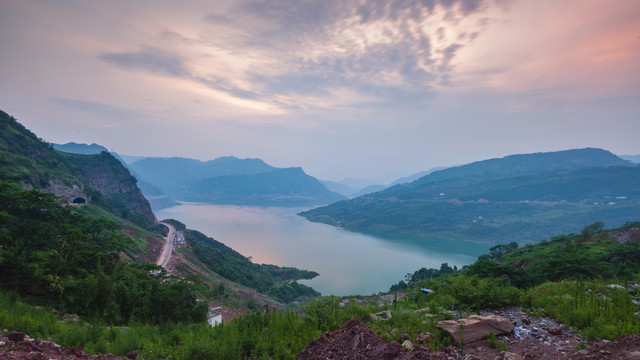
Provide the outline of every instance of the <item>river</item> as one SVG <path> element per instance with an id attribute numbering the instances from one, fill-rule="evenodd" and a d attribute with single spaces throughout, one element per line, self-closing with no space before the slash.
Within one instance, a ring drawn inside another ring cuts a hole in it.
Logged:
<path id="1" fill-rule="evenodd" d="M 390 286 L 404 279 L 405 275 L 424 267 L 439 268 L 441 263 L 460 267 L 473 262 L 480 254 L 488 252 L 488 246 L 465 241 L 457 241 L 434 238 L 398 237 L 389 236 L 379 237 L 353 232 L 323 224 L 310 222 L 296 214 L 308 208 L 260 207 L 187 203 L 155 212 L 159 219 L 172 218 L 182 222 L 189 228 L 197 230 L 223 243 L 244 255 L 250 257 L 253 262 L 289 266 L 316 271 L 321 275 L 313 279 L 298 281 L 310 286 L 325 295 L 367 295 L 388 290 Z"/>

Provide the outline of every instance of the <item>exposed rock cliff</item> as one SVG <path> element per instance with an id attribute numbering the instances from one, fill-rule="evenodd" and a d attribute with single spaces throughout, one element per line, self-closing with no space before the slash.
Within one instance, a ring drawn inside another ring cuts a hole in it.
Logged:
<path id="1" fill-rule="evenodd" d="M 119 215 L 126 218 L 131 215 L 143 215 L 149 222 L 154 223 L 156 219 L 147 200 L 143 195 L 137 185 L 137 181 L 121 163 L 112 155 L 106 152 L 100 154 L 92 155 L 64 154 L 64 156 L 76 169 L 80 178 L 88 185 L 101 193 L 103 197 Z"/>

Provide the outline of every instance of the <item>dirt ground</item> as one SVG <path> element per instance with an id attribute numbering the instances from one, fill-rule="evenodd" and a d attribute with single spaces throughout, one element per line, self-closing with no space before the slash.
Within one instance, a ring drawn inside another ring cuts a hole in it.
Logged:
<path id="1" fill-rule="evenodd" d="M 352 319 L 341 328 L 332 333 L 326 333 L 312 342 L 302 351 L 297 355 L 296 360 L 358 359 L 382 359 L 389 360 L 393 359 L 470 360 L 534 359 L 549 360 L 561 359 L 590 360 L 601 359 L 640 360 L 640 334 L 636 334 L 622 337 L 613 342 L 602 341 L 596 342 L 586 342 L 586 349 L 577 352 L 573 346 L 561 347 L 555 342 L 549 340 L 549 336 L 516 338 L 513 333 L 507 340 L 509 352 L 502 352 L 490 347 L 487 341 L 479 341 L 472 346 L 441 348 L 439 352 L 430 352 L 428 347 L 421 344 L 416 344 L 413 351 L 406 350 L 397 342 L 388 342 L 366 327 L 362 322 Z"/>

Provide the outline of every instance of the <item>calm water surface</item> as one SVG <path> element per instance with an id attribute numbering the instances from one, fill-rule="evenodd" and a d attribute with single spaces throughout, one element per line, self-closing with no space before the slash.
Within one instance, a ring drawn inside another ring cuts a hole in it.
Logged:
<path id="1" fill-rule="evenodd" d="M 447 262 L 451 266 L 460 266 L 472 263 L 480 254 L 488 252 L 488 246 L 462 241 L 456 241 L 432 238 L 398 237 L 377 237 L 349 231 L 322 224 L 310 222 L 296 214 L 308 208 L 260 207 L 190 203 L 183 204 L 156 212 L 158 219 L 173 218 L 186 224 L 188 228 L 197 230 L 223 243 L 246 256 L 250 256 L 253 262 L 289 266 L 316 271 L 321 276 L 299 282 L 311 286 L 324 295 L 366 295 L 388 290 L 390 286 L 403 279 L 405 275 L 424 267 L 439 268 L 441 263 Z"/>

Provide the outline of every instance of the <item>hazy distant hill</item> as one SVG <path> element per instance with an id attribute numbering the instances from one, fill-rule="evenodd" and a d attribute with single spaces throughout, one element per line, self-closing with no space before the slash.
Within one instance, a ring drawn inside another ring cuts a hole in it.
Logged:
<path id="1" fill-rule="evenodd" d="M 155 186 L 163 192 L 178 200 L 227 204 L 289 206 L 316 205 L 346 199 L 346 197 L 330 191 L 316 179 L 306 174 L 299 168 L 280 169 L 269 165 L 259 159 L 241 159 L 234 157 L 221 157 L 216 159 L 204 162 L 198 160 L 185 158 L 147 158 L 131 163 L 130 166 L 141 179 Z"/>
<path id="2" fill-rule="evenodd" d="M 370 185 L 350 195 L 350 197 L 357 197 L 377 192 L 385 189 L 389 187 L 389 185 Z"/>
<path id="3" fill-rule="evenodd" d="M 412 182 L 418 179 L 428 175 L 436 171 L 446 169 L 446 167 L 436 167 L 429 170 L 420 172 L 406 177 L 400 178 L 391 183 L 389 186 L 393 186 L 401 184 L 408 183 Z"/>
<path id="4" fill-rule="evenodd" d="M 444 169 L 444 167 L 439 167 L 437 168 L 433 168 L 427 171 L 423 171 L 409 176 L 399 178 L 390 183 L 379 183 L 362 186 L 363 182 L 356 179 L 344 179 L 345 182 L 321 181 L 322 184 L 326 186 L 330 190 L 342 194 L 350 198 L 353 198 L 380 191 L 389 187 L 400 184 L 411 182 L 419 178 L 427 175 L 435 171 Z"/>
<path id="5" fill-rule="evenodd" d="M 320 180 L 321 183 L 329 190 L 349 197 L 352 193 L 356 192 L 361 188 L 355 188 L 352 186 L 338 182 L 334 181 Z"/>
<path id="6" fill-rule="evenodd" d="M 640 163 L 640 155 L 619 155 L 619 157 L 625 160 L 627 160 L 637 164 Z"/>
<path id="7" fill-rule="evenodd" d="M 95 143 L 89 145 L 81 143 L 70 142 L 65 144 L 52 144 L 53 148 L 57 150 L 69 153 L 82 154 L 87 155 L 91 155 L 98 154 L 102 152 L 109 152 L 108 149 L 102 146 Z"/>
<path id="8" fill-rule="evenodd" d="M 346 197 L 328 190 L 316 179 L 308 175 L 300 168 L 286 168 L 253 175 L 232 175 L 203 179 L 189 188 L 185 200 L 192 201 L 208 202 L 220 204 L 263 205 L 282 206 L 303 206 L 317 204 L 326 204 L 346 199 Z"/>
<path id="9" fill-rule="evenodd" d="M 181 200 L 187 188 L 203 179 L 228 175 L 250 175 L 272 171 L 276 169 L 259 159 L 240 159 L 233 157 L 223 157 L 204 162 L 196 159 L 173 157 L 175 158 L 147 158 L 134 162 L 129 165 L 141 179 L 157 187 L 164 193 L 177 199 Z"/>
<path id="10" fill-rule="evenodd" d="M 638 219 L 640 202 L 640 168 L 604 150 L 596 149 L 579 149 L 559 152 L 509 156 L 501 159 L 492 159 L 434 172 L 411 183 L 395 186 L 379 192 L 302 213 L 307 219 L 361 231 L 429 236 L 454 237 L 486 242 L 534 241 L 563 232 L 575 232 L 596 221 L 604 221 L 609 226 L 617 226 Z"/>

